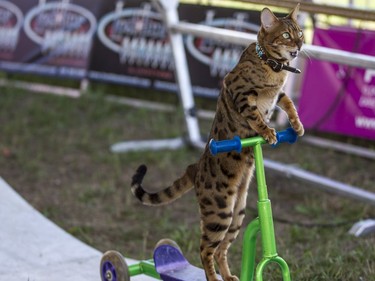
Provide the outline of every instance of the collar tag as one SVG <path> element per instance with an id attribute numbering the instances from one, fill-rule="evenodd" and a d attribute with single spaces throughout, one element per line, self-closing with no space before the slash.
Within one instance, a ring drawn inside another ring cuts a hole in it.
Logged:
<path id="1" fill-rule="evenodd" d="M 258 57 L 262 60 L 275 72 L 279 72 L 283 70 L 285 70 L 293 73 L 300 74 L 301 72 L 302 71 L 297 68 L 295 68 L 285 64 L 279 62 L 274 59 L 268 58 L 262 47 L 260 46 L 258 42 L 256 42 L 256 50 Z"/>

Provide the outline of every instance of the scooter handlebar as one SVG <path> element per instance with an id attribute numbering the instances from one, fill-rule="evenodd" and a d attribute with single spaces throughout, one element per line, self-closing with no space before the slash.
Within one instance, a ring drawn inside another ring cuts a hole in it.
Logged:
<path id="1" fill-rule="evenodd" d="M 239 136 L 235 136 L 233 139 L 229 140 L 216 141 L 213 139 L 210 140 L 209 147 L 210 151 L 212 155 L 215 155 L 219 153 L 235 151 L 239 153 L 241 152 L 243 145 L 243 144 Z M 276 133 L 277 143 L 273 146 L 275 146 L 280 143 L 283 143 L 287 142 L 291 144 L 297 141 L 297 134 L 292 127 L 287 129 Z M 251 146 L 250 142 L 246 141 L 244 146 Z M 261 137 L 262 142 L 265 143 L 267 142 L 262 138 Z"/>
<path id="2" fill-rule="evenodd" d="M 226 140 L 218 141 L 211 139 L 209 144 L 209 148 L 212 155 L 215 155 L 219 153 L 226 152 L 235 151 L 239 153 L 241 152 L 242 148 L 241 140 L 238 136 L 234 136 L 234 138 L 230 140 Z"/>
<path id="3" fill-rule="evenodd" d="M 296 132 L 295 132 L 293 128 L 290 127 L 283 131 L 281 131 L 276 133 L 277 142 L 276 145 L 279 143 L 284 143 L 286 142 L 292 144 L 296 142 L 298 137 Z"/>

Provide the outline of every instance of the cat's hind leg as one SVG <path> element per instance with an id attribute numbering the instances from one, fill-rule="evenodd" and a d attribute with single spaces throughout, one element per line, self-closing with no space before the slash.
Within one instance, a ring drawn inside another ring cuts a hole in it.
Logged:
<path id="1" fill-rule="evenodd" d="M 205 271 L 206 277 L 208 281 L 219 281 L 219 279 L 217 279 L 217 274 L 216 274 L 214 257 L 215 253 L 224 236 L 225 235 L 222 235 L 223 237 L 217 237 L 221 240 L 211 242 L 208 237 L 207 234 L 203 234 L 201 238 L 201 243 L 200 250 L 201 260 L 203 267 Z"/>
<path id="2" fill-rule="evenodd" d="M 225 237 L 231 224 L 234 205 L 234 202 L 230 200 L 225 200 L 217 195 L 212 198 L 206 197 L 201 200 L 201 231 L 202 235 L 201 238 L 200 252 L 202 264 L 205 271 L 207 280 L 210 281 L 218 281 L 215 268 L 215 261 L 214 259 L 215 253 Z"/>
<path id="3" fill-rule="evenodd" d="M 225 281 L 236 281 L 240 280 L 236 276 L 231 274 L 228 263 L 227 258 L 228 249 L 232 243 L 237 237 L 241 228 L 245 214 L 248 187 L 250 183 L 252 172 L 252 168 L 247 175 L 243 179 L 239 187 L 238 192 L 236 203 L 234 207 L 232 221 L 230 226 L 222 242 L 217 249 L 215 253 L 215 259 L 219 267 L 219 270 L 221 275 Z"/>

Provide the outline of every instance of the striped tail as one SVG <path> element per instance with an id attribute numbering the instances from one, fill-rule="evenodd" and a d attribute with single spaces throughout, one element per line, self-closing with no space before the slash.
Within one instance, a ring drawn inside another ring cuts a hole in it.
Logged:
<path id="1" fill-rule="evenodd" d="M 133 194 L 145 205 L 158 206 L 167 204 L 179 198 L 188 191 L 193 188 L 194 184 L 194 180 L 197 168 L 197 164 L 194 164 L 189 166 L 183 176 L 175 181 L 172 185 L 158 192 L 154 193 L 150 193 L 145 190 L 142 185 L 142 182 L 147 171 L 147 167 L 144 165 L 139 166 L 135 174 L 133 175 L 132 180 L 131 189 Z"/>

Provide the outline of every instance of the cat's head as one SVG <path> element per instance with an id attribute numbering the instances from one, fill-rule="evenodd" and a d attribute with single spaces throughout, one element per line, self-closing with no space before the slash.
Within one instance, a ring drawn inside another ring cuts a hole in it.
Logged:
<path id="1" fill-rule="evenodd" d="M 289 15 L 283 18 L 277 18 L 270 9 L 264 8 L 261 13 L 261 27 L 258 36 L 258 41 L 261 47 L 265 50 L 267 55 L 276 59 L 282 62 L 290 61 L 297 57 L 299 51 L 300 51 L 304 38 L 303 32 L 297 23 L 297 17 L 299 10 L 299 3 L 291 12 Z"/>

